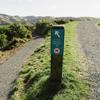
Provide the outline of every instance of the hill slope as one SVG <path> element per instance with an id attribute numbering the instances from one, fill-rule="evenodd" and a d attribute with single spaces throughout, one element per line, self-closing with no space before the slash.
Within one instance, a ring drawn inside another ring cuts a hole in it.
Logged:
<path id="1" fill-rule="evenodd" d="M 9 23 L 17 22 L 21 22 L 25 20 L 18 16 L 12 16 L 4 14 L 0 14 L 0 25 L 11 24 Z"/>
<path id="2" fill-rule="evenodd" d="M 4 25 L 13 23 L 14 22 L 19 22 L 29 24 L 27 25 L 33 24 L 40 20 L 47 20 L 51 21 L 56 20 L 62 20 L 60 19 L 67 20 L 73 20 L 82 21 L 86 21 L 97 20 L 97 18 L 89 17 L 58 17 L 44 16 L 45 17 L 41 16 L 22 16 L 24 17 L 16 16 L 12 16 L 4 14 L 0 14 L 0 25 Z"/>

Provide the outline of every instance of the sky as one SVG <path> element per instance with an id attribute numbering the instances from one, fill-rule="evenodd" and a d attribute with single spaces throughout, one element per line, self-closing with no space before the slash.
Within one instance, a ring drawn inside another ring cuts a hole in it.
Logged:
<path id="1" fill-rule="evenodd" d="M 64 17 L 87 17 L 85 16 L 92 17 L 100 17 L 100 0 L 0 0 L 0 13 L 5 14 L 11 15 L 28 16 L 47 16 Z"/>

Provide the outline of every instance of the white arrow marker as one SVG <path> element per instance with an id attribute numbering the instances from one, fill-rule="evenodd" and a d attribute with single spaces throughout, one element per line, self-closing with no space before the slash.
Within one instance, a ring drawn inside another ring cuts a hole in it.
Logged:
<path id="1" fill-rule="evenodd" d="M 60 38 L 59 31 L 55 31 L 55 35 L 59 38 Z"/>

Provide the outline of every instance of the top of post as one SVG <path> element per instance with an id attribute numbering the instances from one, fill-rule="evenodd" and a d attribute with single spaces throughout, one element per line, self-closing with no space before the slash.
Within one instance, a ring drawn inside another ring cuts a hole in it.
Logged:
<path id="1" fill-rule="evenodd" d="M 52 28 L 64 28 L 66 26 L 62 25 L 53 25 Z"/>

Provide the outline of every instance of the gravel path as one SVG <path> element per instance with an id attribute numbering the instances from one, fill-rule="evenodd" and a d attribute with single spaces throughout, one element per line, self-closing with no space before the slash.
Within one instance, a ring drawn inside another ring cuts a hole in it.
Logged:
<path id="1" fill-rule="evenodd" d="M 44 42 L 44 39 L 42 38 L 38 38 L 36 39 L 31 41 L 25 44 L 25 47 L 23 48 L 14 55 L 7 60 L 6 62 L 1 65 L 0 66 L 0 100 L 6 100 L 8 99 L 8 95 L 12 88 L 14 80 L 17 78 L 18 74 L 20 71 L 22 66 L 27 59 L 34 51 L 38 46 Z"/>
<path id="2" fill-rule="evenodd" d="M 100 100 L 100 30 L 97 29 L 96 25 L 96 21 L 83 21 L 85 22 L 80 22 L 80 23 L 77 28 L 78 36 L 79 42 L 80 40 L 81 47 L 87 58 L 87 59 L 89 66 L 88 68 L 89 80 L 91 84 L 91 90 L 92 94 L 90 96 L 88 100 Z"/>

